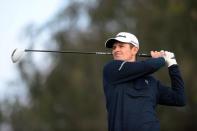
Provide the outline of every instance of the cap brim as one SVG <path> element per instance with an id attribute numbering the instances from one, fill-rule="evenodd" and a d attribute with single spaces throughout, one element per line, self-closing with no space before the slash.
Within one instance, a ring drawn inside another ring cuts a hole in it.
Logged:
<path id="1" fill-rule="evenodd" d="M 105 43 L 105 47 L 108 48 L 112 48 L 114 43 L 117 41 L 115 38 L 112 38 L 108 39 Z"/>
<path id="2" fill-rule="evenodd" d="M 129 43 L 135 46 L 137 45 L 135 44 L 134 44 L 127 40 L 120 38 L 109 38 L 105 43 L 105 47 L 108 48 L 112 48 L 114 43 L 118 41 L 121 42 L 125 43 Z"/>

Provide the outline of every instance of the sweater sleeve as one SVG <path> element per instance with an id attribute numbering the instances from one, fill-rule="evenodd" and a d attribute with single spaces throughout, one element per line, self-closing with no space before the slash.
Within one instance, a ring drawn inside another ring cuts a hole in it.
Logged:
<path id="1" fill-rule="evenodd" d="M 104 79 L 110 83 L 112 84 L 116 84 L 124 82 L 135 79 L 142 76 L 154 73 L 156 71 L 160 68 L 165 65 L 165 61 L 164 58 L 152 58 L 144 61 L 132 62 L 128 62 L 124 61 L 114 60 L 105 65 L 104 69 L 103 70 Z"/>
<path id="2" fill-rule="evenodd" d="M 185 96 L 184 85 L 183 78 L 182 80 L 181 74 L 177 65 L 174 65 L 168 68 L 169 69 L 169 73 L 171 81 L 171 87 L 169 87 L 162 85 L 159 81 L 158 84 L 158 95 L 159 93 L 158 103 L 163 105 L 176 106 L 184 106 L 186 102 Z"/>

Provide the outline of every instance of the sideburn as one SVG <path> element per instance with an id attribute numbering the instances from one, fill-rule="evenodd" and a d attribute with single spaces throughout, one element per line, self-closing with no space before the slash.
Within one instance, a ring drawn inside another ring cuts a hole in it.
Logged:
<path id="1" fill-rule="evenodd" d="M 137 58 L 138 49 L 139 48 L 137 48 L 133 45 L 130 44 L 130 48 L 136 51 L 135 58 L 136 62 L 137 60 L 138 56 Z"/>

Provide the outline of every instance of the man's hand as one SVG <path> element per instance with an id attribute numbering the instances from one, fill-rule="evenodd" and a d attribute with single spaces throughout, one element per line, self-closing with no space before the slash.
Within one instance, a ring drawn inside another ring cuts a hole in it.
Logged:
<path id="1" fill-rule="evenodd" d="M 160 51 L 162 55 L 162 56 L 165 60 L 168 67 L 173 66 L 171 65 L 176 65 L 177 64 L 174 53 L 166 51 L 162 51 L 164 50 Z"/>

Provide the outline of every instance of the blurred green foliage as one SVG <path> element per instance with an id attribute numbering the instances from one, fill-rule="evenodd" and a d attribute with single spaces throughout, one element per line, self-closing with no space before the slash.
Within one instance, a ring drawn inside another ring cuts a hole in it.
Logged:
<path id="1" fill-rule="evenodd" d="M 104 44 L 105 40 L 121 31 L 127 31 L 135 34 L 139 38 L 140 46 L 140 50 L 147 53 L 151 50 L 159 50 L 163 49 L 175 52 L 177 60 L 180 66 L 185 82 L 187 97 L 187 106 L 182 108 L 162 106 L 158 106 L 157 112 L 161 123 L 161 131 L 173 131 L 178 130 L 180 131 L 197 130 L 197 95 L 195 67 L 197 66 L 196 56 L 197 46 L 197 1 L 193 0 L 102 0 L 95 1 L 70 1 L 70 5 L 59 12 L 59 14 L 52 20 L 48 21 L 41 31 L 48 30 L 52 31 L 51 40 L 56 42 L 59 50 L 71 50 L 96 51 L 100 50 L 105 51 Z M 20 62 L 19 67 L 21 76 L 26 84 L 29 91 L 29 95 L 30 101 L 27 107 L 19 104 L 12 105 L 12 110 L 7 120 L 13 128 L 13 131 L 91 131 L 102 131 L 107 130 L 107 116 L 105 106 L 105 100 L 102 88 L 102 67 L 112 57 L 106 56 L 74 55 L 51 55 L 54 64 L 46 76 L 42 75 L 31 60 L 31 56 L 26 60 Z M 155 76 L 166 84 L 170 84 L 166 67 L 155 74 Z M 87 27 L 81 28 L 84 26 L 80 22 L 83 16 L 82 12 L 86 12 L 90 22 Z M 30 75 L 29 70 L 34 73 Z"/>

